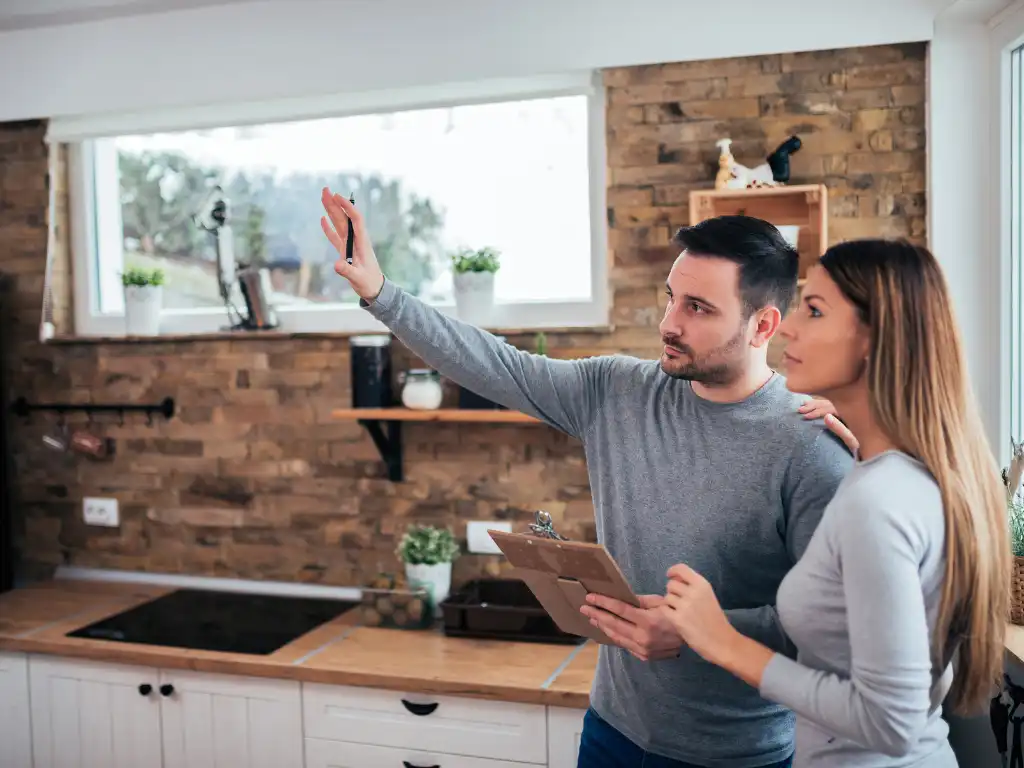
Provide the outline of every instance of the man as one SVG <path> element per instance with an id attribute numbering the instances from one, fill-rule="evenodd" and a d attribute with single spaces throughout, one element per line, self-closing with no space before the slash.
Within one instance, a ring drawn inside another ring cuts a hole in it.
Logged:
<path id="1" fill-rule="evenodd" d="M 458 383 L 508 407 L 529 413 L 583 441 L 596 514 L 597 534 L 644 602 L 641 610 L 602 597 L 583 610 L 619 644 L 602 647 L 581 743 L 579 765 L 587 768 L 657 766 L 788 766 L 793 752 L 792 713 L 759 697 L 757 691 L 686 649 L 659 609 L 669 567 L 683 561 L 710 580 L 737 629 L 774 648 L 792 653 L 773 606 L 778 584 L 802 552 L 853 458 L 843 444 L 817 421 L 801 417 L 807 398 L 793 394 L 767 363 L 767 346 L 797 291 L 798 256 L 771 224 L 750 217 L 720 217 L 680 230 L 675 238 L 682 251 L 669 272 L 665 314 L 659 329 L 664 346 L 660 361 L 616 355 L 560 361 L 520 351 L 484 331 L 447 317 L 402 290 L 382 276 L 359 212 L 347 200 L 324 189 L 322 227 L 341 257 L 335 270 L 350 282 L 365 308 L 426 363 Z M 355 238 L 352 264 L 344 259 L 348 222 L 351 217 Z"/>

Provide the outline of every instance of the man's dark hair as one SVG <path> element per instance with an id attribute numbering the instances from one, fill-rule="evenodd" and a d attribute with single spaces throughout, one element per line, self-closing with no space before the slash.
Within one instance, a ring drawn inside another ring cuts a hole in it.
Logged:
<path id="1" fill-rule="evenodd" d="M 724 215 L 704 220 L 696 225 L 679 228 L 672 241 L 687 251 L 687 255 L 725 259 L 739 265 L 739 292 L 748 319 L 753 312 L 766 306 L 775 305 L 785 317 L 796 295 L 799 264 L 799 254 L 785 239 L 773 224 L 757 218 L 739 215 Z"/>

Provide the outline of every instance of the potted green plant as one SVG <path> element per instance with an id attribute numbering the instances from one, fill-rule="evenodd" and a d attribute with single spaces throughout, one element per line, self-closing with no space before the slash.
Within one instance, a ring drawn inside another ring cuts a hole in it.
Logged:
<path id="1" fill-rule="evenodd" d="M 247 217 L 245 235 L 248 259 L 247 266 L 255 268 L 260 268 L 266 265 L 266 237 L 264 231 L 265 210 L 255 203 L 250 206 Z"/>
<path id="2" fill-rule="evenodd" d="M 458 317 L 466 322 L 481 326 L 490 322 L 494 303 L 494 278 L 500 267 L 500 253 L 490 246 L 479 249 L 462 249 L 451 255 L 453 274 L 454 295 Z"/>
<path id="3" fill-rule="evenodd" d="M 452 564 L 460 554 L 459 545 L 450 529 L 431 526 L 412 526 L 406 532 L 399 543 L 398 554 L 405 566 L 406 579 L 410 587 L 420 587 L 426 589 L 430 595 L 433 605 L 437 606 L 446 599 L 450 591 Z"/>
<path id="4" fill-rule="evenodd" d="M 1012 456 L 1010 465 L 1002 470 L 1003 481 L 1006 488 L 1009 526 L 1014 559 L 1011 575 L 1011 622 L 1018 625 L 1024 625 L 1024 488 L 1021 483 L 1024 478 L 1024 439 L 1019 443 L 1011 440 Z"/>
<path id="5" fill-rule="evenodd" d="M 128 336 L 154 336 L 159 334 L 162 305 L 162 290 L 165 280 L 163 271 L 158 268 L 149 269 L 131 266 L 121 274 L 122 283 L 124 291 L 125 317 L 125 331 Z"/>

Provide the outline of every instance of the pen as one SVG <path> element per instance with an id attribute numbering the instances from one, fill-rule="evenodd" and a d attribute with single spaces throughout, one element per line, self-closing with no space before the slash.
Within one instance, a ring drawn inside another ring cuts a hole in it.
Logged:
<path id="1" fill-rule="evenodd" d="M 353 260 L 353 252 L 354 230 L 351 218 L 348 219 L 348 232 L 346 244 L 346 260 L 348 264 L 352 264 Z M 350 203 L 354 204 L 354 192 L 350 197 Z"/>

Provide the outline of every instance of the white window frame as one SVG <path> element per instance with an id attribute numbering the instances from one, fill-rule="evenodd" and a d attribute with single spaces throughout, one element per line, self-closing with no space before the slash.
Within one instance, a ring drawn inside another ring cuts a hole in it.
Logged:
<path id="1" fill-rule="evenodd" d="M 439 107 L 571 95 L 588 96 L 591 300 L 567 301 L 497 302 L 490 330 L 580 328 L 605 328 L 610 324 L 609 259 L 606 211 L 606 177 L 605 91 L 598 71 L 540 77 L 464 83 L 406 89 L 211 107 L 199 107 L 121 115 L 86 116 L 52 120 L 47 141 L 68 143 L 71 241 L 74 281 L 75 336 L 107 337 L 124 335 L 124 313 L 101 313 L 99 306 L 98 244 L 105 238 L 116 238 L 120 248 L 120 210 L 118 206 L 97 218 L 97 188 L 107 187 L 107 193 L 117 192 L 117 178 L 95 173 L 97 145 L 90 140 L 129 133 L 183 130 L 385 112 L 428 107 Z M 354 334 L 387 330 L 366 311 L 354 305 L 330 304 L 316 307 L 278 306 L 279 332 Z M 230 324 L 224 308 L 164 309 L 161 322 L 161 335 L 207 334 L 222 331 Z M 435 304 L 443 313 L 454 316 L 455 304 Z M 528 223 L 528 204 L 522 214 Z"/>
<path id="2" fill-rule="evenodd" d="M 1010 439 L 1024 439 L 1024 311 L 1024 215 L 1020 215 L 1024 192 L 1024 78 L 1024 4 L 1017 3 L 995 17 L 990 23 L 993 64 L 996 75 L 995 110 L 996 153 L 999 194 L 998 217 L 1000 286 L 1000 397 L 999 444 L 994 447 L 1002 465 L 1009 460 Z M 1013 72 L 1019 56 L 1019 75 Z"/>

